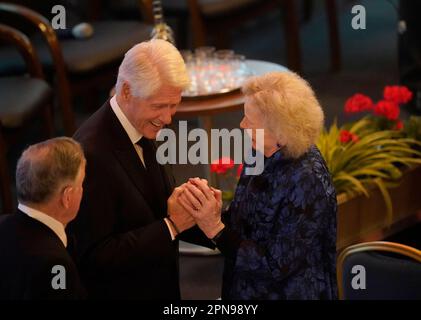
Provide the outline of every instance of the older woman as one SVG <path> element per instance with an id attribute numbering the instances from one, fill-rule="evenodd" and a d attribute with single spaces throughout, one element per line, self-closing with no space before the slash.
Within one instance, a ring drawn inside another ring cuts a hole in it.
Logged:
<path id="1" fill-rule="evenodd" d="M 244 118 L 240 124 L 243 129 L 253 129 L 253 145 L 255 149 L 255 129 L 264 129 L 264 151 L 265 161 L 263 173 L 257 176 L 247 175 L 243 171 L 236 190 L 235 197 L 228 210 L 220 219 L 220 191 L 211 190 L 203 180 L 193 179 L 187 184 L 179 201 L 195 218 L 199 226 L 225 256 L 222 299 L 337 299 L 337 290 L 335 269 L 336 253 L 336 213 L 337 207 L 335 191 L 327 167 L 315 143 L 323 125 L 323 112 L 309 84 L 294 72 L 268 74 L 250 79 L 242 88 L 245 95 Z"/>

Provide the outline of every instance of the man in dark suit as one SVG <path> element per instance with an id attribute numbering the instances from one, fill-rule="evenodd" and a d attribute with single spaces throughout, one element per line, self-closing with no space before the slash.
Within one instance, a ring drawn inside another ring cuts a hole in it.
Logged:
<path id="1" fill-rule="evenodd" d="M 88 164 L 84 187 L 85 191 L 78 218 L 70 225 L 76 236 L 81 275 L 91 297 L 98 298 L 180 299 L 178 264 L 178 235 L 195 225 L 194 220 L 178 203 L 178 197 L 184 190 L 180 187 L 174 189 L 173 179 L 164 166 L 157 162 L 154 141 L 158 132 L 166 125 L 170 124 L 181 98 L 181 92 L 189 83 L 187 72 L 181 56 L 175 47 L 163 40 L 153 40 L 136 45 L 128 51 L 119 69 L 115 95 L 108 101 L 80 127 L 73 137 L 83 145 Z M 197 228 L 188 231 L 190 238 L 202 239 L 204 245 L 207 239 Z"/>
<path id="2" fill-rule="evenodd" d="M 18 162 L 16 172 L 16 187 L 19 204 L 17 213 L 0 217 L 0 300 L 31 299 L 82 299 L 85 295 L 75 264 L 66 249 L 67 239 L 65 228 L 68 223 L 75 218 L 78 211 L 83 191 L 82 185 L 85 173 L 85 160 L 81 146 L 71 138 L 55 138 L 32 146 L 25 150 Z"/>

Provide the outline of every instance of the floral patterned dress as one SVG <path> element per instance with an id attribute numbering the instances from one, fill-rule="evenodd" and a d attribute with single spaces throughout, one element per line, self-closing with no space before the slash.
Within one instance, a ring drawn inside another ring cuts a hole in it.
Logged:
<path id="1" fill-rule="evenodd" d="M 307 153 L 297 159 L 286 159 L 280 150 L 265 160 L 265 168 L 262 174 L 257 176 L 244 175 L 245 165 L 238 184 L 233 202 L 223 217 L 226 227 L 216 243 L 218 247 L 225 256 L 222 299 L 337 299 L 336 266 L 336 218 L 337 206 L 335 190 L 326 165 L 318 149 L 313 145 Z"/>

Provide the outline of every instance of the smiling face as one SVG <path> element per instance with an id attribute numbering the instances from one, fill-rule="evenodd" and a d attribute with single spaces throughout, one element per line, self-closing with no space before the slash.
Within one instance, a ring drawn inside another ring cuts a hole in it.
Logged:
<path id="1" fill-rule="evenodd" d="M 251 135 L 253 149 L 256 149 L 256 129 L 264 129 L 264 150 L 260 150 L 267 157 L 271 156 L 278 148 L 277 143 L 278 143 L 276 138 L 273 134 L 270 129 L 265 126 L 265 121 L 264 116 L 260 110 L 254 104 L 253 97 L 247 96 L 245 100 L 244 109 L 244 116 L 239 126 L 243 129 L 252 129 L 252 137 Z"/>
<path id="2" fill-rule="evenodd" d="M 130 87 L 126 84 L 123 84 L 122 94 L 117 97 L 117 101 L 127 118 L 140 134 L 149 139 L 155 139 L 159 131 L 166 125 L 170 124 L 175 113 L 177 105 L 180 103 L 182 90 L 178 88 L 171 87 L 165 85 L 160 88 L 157 93 L 146 99 L 133 96 L 130 91 Z"/>

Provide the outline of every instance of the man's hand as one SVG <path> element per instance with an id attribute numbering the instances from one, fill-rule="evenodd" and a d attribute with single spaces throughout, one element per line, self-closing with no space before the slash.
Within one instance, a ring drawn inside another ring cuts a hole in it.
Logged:
<path id="1" fill-rule="evenodd" d="M 200 229 L 205 233 L 208 238 L 212 239 L 219 231 L 223 229 L 224 225 L 221 220 L 222 195 L 220 190 L 208 188 L 207 182 L 198 178 L 191 179 L 185 186 L 184 191 L 179 198 L 179 202 L 184 208 L 188 212 L 193 216 Z"/>
<path id="2" fill-rule="evenodd" d="M 194 219 L 184 207 L 180 205 L 179 198 L 183 194 L 185 189 L 186 183 L 175 188 L 173 192 L 167 201 L 168 213 L 169 216 L 180 232 L 182 232 L 194 226 L 196 223 Z"/>

